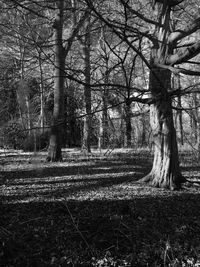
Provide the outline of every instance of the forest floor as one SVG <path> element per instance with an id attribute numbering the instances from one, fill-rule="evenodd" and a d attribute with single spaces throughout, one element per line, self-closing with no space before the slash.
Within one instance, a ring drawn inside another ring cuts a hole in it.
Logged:
<path id="1" fill-rule="evenodd" d="M 200 266 L 200 165 L 192 153 L 183 151 L 180 155 L 182 172 L 192 183 L 185 184 L 181 190 L 173 192 L 148 186 L 136 182 L 151 170 L 152 154 L 147 150 L 120 149 L 111 151 L 93 151 L 90 156 L 83 156 L 78 149 L 66 149 L 63 153 L 63 163 L 45 163 L 46 152 L 30 153 L 24 153 L 16 151 L 0 151 L 0 266 L 14 267 L 77 266 L 96 266 L 100 267 L 107 266 Z"/>

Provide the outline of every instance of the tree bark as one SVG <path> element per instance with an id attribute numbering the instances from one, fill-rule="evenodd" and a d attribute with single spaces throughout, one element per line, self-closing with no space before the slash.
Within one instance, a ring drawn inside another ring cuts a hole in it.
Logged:
<path id="1" fill-rule="evenodd" d="M 153 101 L 153 103 L 150 108 L 150 122 L 152 129 L 154 140 L 154 159 L 152 168 L 149 174 L 141 180 L 147 182 L 156 187 L 167 188 L 173 190 L 179 188 L 184 180 L 181 173 L 179 165 L 179 159 L 175 128 L 174 127 L 171 99 L 169 92 L 171 89 L 171 73 L 169 70 L 165 70 L 159 67 L 157 63 L 164 64 L 166 59 L 172 52 L 172 47 L 166 42 L 170 31 L 170 7 L 165 0 L 164 3 L 158 3 L 158 13 L 159 21 L 163 27 L 157 27 L 156 32 L 158 41 L 156 46 L 152 49 L 150 67 L 151 65 L 149 84 L 150 89 Z"/>
<path id="2" fill-rule="evenodd" d="M 91 48 L 91 42 L 90 29 L 91 31 L 90 22 L 90 17 L 88 17 L 87 22 L 85 37 L 83 51 L 84 51 L 85 71 L 84 69 L 85 81 L 84 92 L 85 104 L 86 116 L 84 119 L 83 133 L 82 146 L 82 150 L 87 153 L 91 153 L 91 122 L 92 118 L 91 113 L 91 87 L 90 85 L 91 81 L 90 77 L 91 73 L 90 52 Z"/>
<path id="3" fill-rule="evenodd" d="M 58 0 L 56 4 L 57 4 L 58 13 L 56 15 L 53 27 L 54 29 L 54 52 L 55 56 L 54 65 L 55 68 L 54 73 L 54 102 L 53 117 L 52 124 L 50 132 L 50 138 L 48 152 L 47 161 L 62 161 L 62 154 L 61 149 L 62 143 L 63 121 L 64 121 L 63 102 L 64 79 L 65 63 L 65 50 L 62 43 L 63 19 L 64 0 Z"/>

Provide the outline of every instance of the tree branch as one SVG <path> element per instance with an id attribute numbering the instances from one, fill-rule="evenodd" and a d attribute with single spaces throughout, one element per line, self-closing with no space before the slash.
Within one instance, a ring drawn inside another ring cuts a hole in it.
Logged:
<path id="1" fill-rule="evenodd" d="M 171 72 L 175 74 L 179 74 L 181 73 L 186 75 L 195 76 L 200 76 L 200 71 L 194 71 L 182 68 L 179 68 L 171 66 L 160 64 L 157 63 L 156 66 L 158 66 L 160 68 L 167 69 L 171 71 Z"/>
<path id="2" fill-rule="evenodd" d="M 74 39 L 77 35 L 85 20 L 88 16 L 90 12 L 88 8 L 87 8 L 82 16 L 78 22 L 76 26 L 73 30 L 72 34 L 71 35 L 68 39 L 67 41 L 67 45 L 65 47 L 65 51 L 64 49 L 65 55 L 66 56 L 67 56 L 70 50 L 73 43 Z"/>
<path id="3" fill-rule="evenodd" d="M 200 18 L 197 19 L 193 21 L 188 25 L 187 25 L 182 29 L 177 30 L 174 32 L 173 32 L 169 35 L 168 42 L 171 44 L 175 44 L 176 42 L 193 33 L 199 29 L 200 29 Z"/>
<path id="4" fill-rule="evenodd" d="M 189 46 L 183 49 L 177 50 L 179 51 L 175 54 L 170 56 L 166 59 L 166 63 L 170 65 L 180 64 L 186 62 L 190 59 L 194 57 L 200 53 L 200 41 L 198 41 L 193 45 Z"/>
<path id="5" fill-rule="evenodd" d="M 153 24 L 153 25 L 157 26 L 161 26 L 163 25 L 159 25 L 161 24 L 153 20 L 149 19 L 142 14 L 135 10 L 130 6 L 126 3 L 128 3 L 128 1 L 120 0 L 121 3 L 128 9 L 131 14 L 135 15 L 139 18 L 147 23 Z"/>

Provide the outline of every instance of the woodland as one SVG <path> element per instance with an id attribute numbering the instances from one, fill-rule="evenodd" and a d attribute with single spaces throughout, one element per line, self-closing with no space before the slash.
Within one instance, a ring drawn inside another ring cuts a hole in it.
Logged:
<path id="1" fill-rule="evenodd" d="M 31 266 L 98 266 L 154 266 L 159 267 L 200 266 L 200 94 L 200 0 L 57 0 L 0 0 L 0 92 L 0 266 Z"/>

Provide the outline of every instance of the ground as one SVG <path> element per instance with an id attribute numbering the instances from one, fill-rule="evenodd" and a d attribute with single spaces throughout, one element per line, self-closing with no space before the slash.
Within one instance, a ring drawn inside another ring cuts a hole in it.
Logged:
<path id="1" fill-rule="evenodd" d="M 55 163 L 45 163 L 46 153 L 24 153 L 17 151 L 0 151 L 0 162 L 1 166 L 0 181 L 1 202 L 0 211 L 0 266 L 38 267 L 49 266 L 139 266 L 200 266 L 200 192 L 199 181 L 200 167 L 192 152 L 181 152 L 181 168 L 184 176 L 190 181 L 179 191 L 171 191 L 145 186 L 147 185 L 136 182 L 150 171 L 152 160 L 152 153 L 147 150 L 134 150 L 128 149 L 100 152 L 95 150 L 88 156 L 82 156 L 78 149 L 66 149 L 63 153 L 63 162 Z"/>

